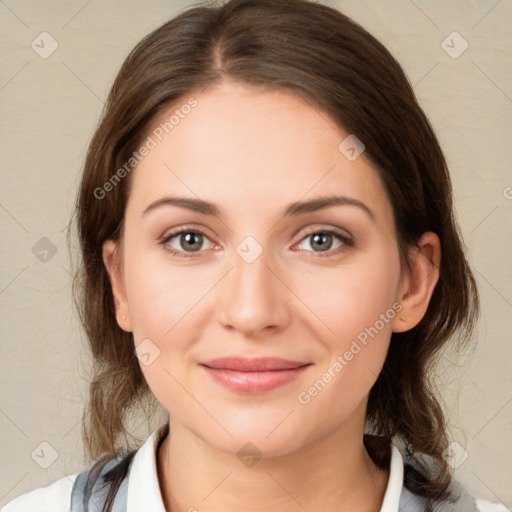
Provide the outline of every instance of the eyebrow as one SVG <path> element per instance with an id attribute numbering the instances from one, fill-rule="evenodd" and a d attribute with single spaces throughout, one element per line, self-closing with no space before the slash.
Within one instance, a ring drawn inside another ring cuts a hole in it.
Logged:
<path id="1" fill-rule="evenodd" d="M 375 222 L 376 218 L 371 209 L 364 203 L 356 199 L 344 196 L 327 196 L 315 198 L 307 201 L 299 201 L 291 203 L 284 208 L 281 213 L 282 217 L 296 216 L 307 213 L 310 213 L 330 207 L 337 206 L 355 206 L 362 210 Z M 165 205 L 173 205 L 206 215 L 222 218 L 221 210 L 213 203 L 199 199 L 183 197 L 168 196 L 157 200 L 149 205 L 142 213 L 143 216 L 155 209 Z"/>

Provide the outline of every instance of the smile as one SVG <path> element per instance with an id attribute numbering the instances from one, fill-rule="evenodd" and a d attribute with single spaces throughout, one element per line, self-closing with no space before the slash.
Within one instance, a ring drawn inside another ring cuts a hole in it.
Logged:
<path id="1" fill-rule="evenodd" d="M 200 365 L 213 381 L 231 390 L 246 393 L 258 393 L 271 390 L 297 379 L 313 363 L 309 363 L 273 358 L 248 359 L 244 358 L 224 358 L 205 362 Z"/>

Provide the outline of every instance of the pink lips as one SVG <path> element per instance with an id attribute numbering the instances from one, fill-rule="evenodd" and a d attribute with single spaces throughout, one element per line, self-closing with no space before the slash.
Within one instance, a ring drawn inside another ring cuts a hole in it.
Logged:
<path id="1" fill-rule="evenodd" d="M 261 392 L 270 390 L 294 380 L 311 365 L 311 363 L 275 358 L 256 358 L 229 357 L 215 359 L 200 363 L 213 380 L 233 390 L 243 392 Z"/>

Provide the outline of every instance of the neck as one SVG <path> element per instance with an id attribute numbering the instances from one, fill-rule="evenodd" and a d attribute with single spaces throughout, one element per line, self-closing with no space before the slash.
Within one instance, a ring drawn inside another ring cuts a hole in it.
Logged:
<path id="1" fill-rule="evenodd" d="M 296 512 L 306 510 L 310 512 L 330 511 L 345 512 L 356 510 L 360 512 L 375 512 L 380 510 L 390 470 L 380 470 L 374 464 L 363 444 L 364 423 L 358 428 L 345 424 L 294 452 L 276 457 L 262 458 L 250 467 L 244 466 L 235 454 L 219 450 L 198 437 L 172 416 L 169 434 L 160 445 L 157 456 L 157 464 L 164 505 L 168 512 L 187 512 L 191 511 L 214 512 L 277 510 L 281 512 Z"/>

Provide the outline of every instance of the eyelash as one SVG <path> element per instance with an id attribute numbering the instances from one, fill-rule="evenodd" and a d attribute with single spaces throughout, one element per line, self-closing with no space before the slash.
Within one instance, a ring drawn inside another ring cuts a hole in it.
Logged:
<path id="1" fill-rule="evenodd" d="M 316 234 L 331 235 L 339 239 L 343 245 L 335 249 L 330 249 L 324 252 L 314 251 L 305 251 L 315 253 L 319 257 L 329 257 L 349 247 L 353 247 L 355 243 L 353 239 L 336 230 L 330 229 L 321 230 L 317 229 L 306 232 L 299 242 L 300 243 L 307 238 Z M 168 242 L 179 235 L 192 233 L 201 235 L 209 240 L 209 239 L 206 233 L 200 229 L 196 228 L 192 229 L 183 228 L 164 236 L 159 242 L 173 257 L 184 258 L 192 258 L 200 256 L 201 251 L 187 253 L 183 251 L 176 250 L 169 246 Z"/>

